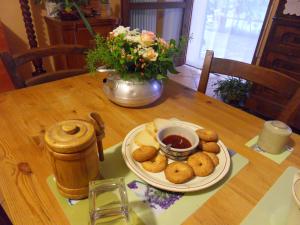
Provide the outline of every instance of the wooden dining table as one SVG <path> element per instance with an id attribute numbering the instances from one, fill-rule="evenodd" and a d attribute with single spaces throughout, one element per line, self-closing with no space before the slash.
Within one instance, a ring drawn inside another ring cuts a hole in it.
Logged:
<path id="1" fill-rule="evenodd" d="M 246 142 L 258 135 L 262 128 L 264 120 L 186 87 L 170 80 L 165 82 L 163 95 L 159 100 L 149 106 L 138 108 L 127 108 L 116 105 L 107 99 L 102 89 L 102 79 L 108 74 L 103 73 L 92 76 L 88 74 L 0 94 L 0 203 L 15 225 L 51 224 L 56 225 L 64 225 L 69 223 L 47 184 L 46 178 L 53 173 L 44 146 L 43 136 L 48 127 L 59 121 L 70 119 L 86 119 L 89 112 L 94 111 L 100 113 L 105 123 L 105 137 L 102 145 L 107 148 L 122 141 L 130 130 L 141 124 L 152 121 L 156 118 L 175 118 L 197 124 L 216 131 L 226 146 L 247 158 L 249 162 L 238 174 L 228 181 L 196 211 L 192 211 L 183 224 L 193 225 L 204 224 L 232 225 L 239 224 L 255 206 L 285 169 L 289 166 L 300 167 L 300 136 L 292 133 L 291 140 L 294 150 L 284 162 L 278 164 L 245 146 Z"/>

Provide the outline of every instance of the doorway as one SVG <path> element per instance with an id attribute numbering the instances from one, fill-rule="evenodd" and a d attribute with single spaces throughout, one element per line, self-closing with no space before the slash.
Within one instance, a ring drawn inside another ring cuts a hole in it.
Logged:
<path id="1" fill-rule="evenodd" d="M 248 63 L 251 63 L 263 24 L 270 0 L 204 0 L 198 1 L 194 1 L 191 24 L 190 31 L 190 39 L 187 51 L 186 64 L 198 68 L 202 67 L 204 57 L 207 49 L 214 51 L 216 57 L 232 59 Z"/>

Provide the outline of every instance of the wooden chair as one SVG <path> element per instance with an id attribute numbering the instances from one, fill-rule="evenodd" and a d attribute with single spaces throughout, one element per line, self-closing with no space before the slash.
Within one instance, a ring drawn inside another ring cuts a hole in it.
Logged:
<path id="1" fill-rule="evenodd" d="M 87 51 L 86 47 L 78 45 L 56 45 L 48 47 L 38 48 L 28 50 L 20 54 L 12 55 L 7 52 L 0 52 L 0 56 L 9 74 L 12 81 L 16 88 L 22 88 L 43 83 L 61 79 L 81 74 L 87 72 L 86 68 L 77 69 L 59 70 L 54 72 L 44 73 L 30 78 L 25 80 L 18 74 L 17 69 L 20 66 L 24 64 L 40 58 L 58 55 L 77 54 L 83 55 Z"/>
<path id="2" fill-rule="evenodd" d="M 210 50 L 207 50 L 198 87 L 198 91 L 204 93 L 206 92 L 207 85 L 210 73 L 214 73 L 227 75 L 241 78 L 252 82 L 270 89 L 289 99 L 288 103 L 285 107 L 280 113 L 277 119 L 287 123 L 295 116 L 300 106 L 300 84 L 297 80 L 293 79 L 282 73 L 266 68 L 237 61 L 226 59 L 214 58 L 214 52 Z"/>

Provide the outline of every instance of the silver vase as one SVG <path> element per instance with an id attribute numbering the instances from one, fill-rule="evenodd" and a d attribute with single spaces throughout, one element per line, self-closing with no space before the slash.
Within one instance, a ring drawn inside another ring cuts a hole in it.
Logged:
<path id="1" fill-rule="evenodd" d="M 103 89 L 106 96 L 113 102 L 119 105 L 127 107 L 139 107 L 148 105 L 152 103 L 157 100 L 161 96 L 163 89 L 163 82 L 153 79 L 147 81 L 129 80 L 125 80 L 121 79 L 119 75 L 115 72 L 111 72 L 108 77 L 103 80 Z"/>

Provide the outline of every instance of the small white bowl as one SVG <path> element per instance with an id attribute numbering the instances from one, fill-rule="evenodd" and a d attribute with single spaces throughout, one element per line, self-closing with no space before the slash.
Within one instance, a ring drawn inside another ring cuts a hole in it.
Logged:
<path id="1" fill-rule="evenodd" d="M 199 138 L 195 131 L 190 128 L 186 127 L 178 126 L 169 126 L 159 130 L 157 133 L 157 141 L 158 141 L 160 145 L 160 149 L 166 154 L 168 158 L 170 158 L 174 160 L 181 160 L 179 161 L 185 160 L 189 157 L 188 156 L 195 152 L 197 147 L 199 143 Z M 171 135 L 177 135 L 185 138 L 191 143 L 191 147 L 187 148 L 180 149 L 178 148 L 168 147 L 161 141 L 165 138 Z"/>
<path id="2" fill-rule="evenodd" d="M 296 173 L 294 176 L 292 190 L 293 196 L 300 210 L 300 172 Z"/>

